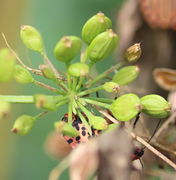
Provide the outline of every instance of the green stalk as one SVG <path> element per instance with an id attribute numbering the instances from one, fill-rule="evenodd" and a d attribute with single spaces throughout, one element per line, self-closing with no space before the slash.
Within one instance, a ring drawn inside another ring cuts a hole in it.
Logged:
<path id="1" fill-rule="evenodd" d="M 64 95 L 65 93 L 65 92 L 52 87 L 45 84 L 41 82 L 34 80 L 33 83 L 42 87 L 56 93 Z"/>
<path id="2" fill-rule="evenodd" d="M 76 91 L 78 91 L 81 87 L 83 82 L 84 82 L 85 79 L 86 78 L 81 76 L 79 80 L 78 85 L 76 87 Z"/>
<path id="3" fill-rule="evenodd" d="M 36 120 L 42 117 L 48 113 L 48 111 L 45 111 L 40 113 L 34 117 Z"/>
<path id="4" fill-rule="evenodd" d="M 93 114 L 88 110 L 79 102 L 77 102 L 78 105 L 81 110 L 84 114 L 87 114 L 85 115 L 89 118 L 87 119 L 91 119 L 93 116 Z"/>
<path id="5" fill-rule="evenodd" d="M 77 81 L 77 77 L 73 77 L 73 81 L 72 88 L 73 91 L 76 91 Z"/>
<path id="6" fill-rule="evenodd" d="M 72 101 L 70 101 L 68 107 L 68 123 L 71 123 L 72 119 Z"/>
<path id="7" fill-rule="evenodd" d="M 99 91 L 103 89 L 103 86 L 99 86 L 97 87 L 83 91 L 78 94 L 78 96 L 85 96 L 85 95 L 93 93 Z"/>
<path id="8" fill-rule="evenodd" d="M 87 49 L 86 47 L 85 51 L 82 56 L 80 62 L 82 63 L 86 63 L 87 59 Z"/>
<path id="9" fill-rule="evenodd" d="M 55 82 L 57 85 L 61 87 L 64 91 L 68 91 L 68 88 L 65 83 L 58 79 L 56 79 Z"/>
<path id="10" fill-rule="evenodd" d="M 110 103 L 110 104 L 114 102 L 114 100 L 106 98 L 102 98 L 92 97 L 86 97 L 86 99 L 88 99 L 100 102 L 105 103 Z"/>
<path id="11" fill-rule="evenodd" d="M 109 69 L 99 75 L 94 79 L 89 81 L 88 83 L 88 87 L 92 86 L 93 85 L 99 81 L 104 78 L 109 74 L 118 69 L 122 67 L 125 63 L 124 61 L 121 62 L 113 66 Z"/>
<path id="12" fill-rule="evenodd" d="M 105 103 L 99 102 L 97 101 L 84 98 L 81 99 L 88 103 L 94 105 L 99 106 L 104 108 L 109 109 L 110 105 Z"/>
<path id="13" fill-rule="evenodd" d="M 58 103 L 57 103 L 56 107 L 57 105 L 57 108 L 59 108 L 64 105 L 68 103 L 68 99 L 64 99 L 66 100 L 63 100 Z"/>
<path id="14" fill-rule="evenodd" d="M 0 100 L 2 100 L 6 101 L 10 103 L 26 103 L 27 104 L 34 103 L 34 99 L 33 96 L 24 96 L 26 95 L 22 96 L 20 95 L 18 96 L 14 95 L 16 96 L 10 95 L 0 95 Z"/>
<path id="15" fill-rule="evenodd" d="M 92 131 L 90 126 L 85 118 L 79 110 L 78 113 L 78 114 L 82 122 L 88 131 L 90 135 L 91 137 L 92 135 Z"/>

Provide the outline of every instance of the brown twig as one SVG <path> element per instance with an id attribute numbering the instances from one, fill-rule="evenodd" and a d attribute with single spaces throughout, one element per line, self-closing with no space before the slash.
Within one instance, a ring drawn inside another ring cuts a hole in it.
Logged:
<path id="1" fill-rule="evenodd" d="M 156 147 L 164 151 L 174 155 L 175 157 L 176 155 L 176 151 L 170 149 L 166 147 L 159 143 L 155 142 L 154 143 L 150 142 L 151 145 L 152 143 L 152 146 Z"/>
<path id="2" fill-rule="evenodd" d="M 141 138 L 142 137 L 137 136 L 132 132 L 129 134 L 136 140 L 142 144 L 148 149 L 164 161 L 173 168 L 174 168 L 175 171 L 176 169 L 176 164 L 169 159 L 161 153 L 148 143 Z"/>
<path id="3" fill-rule="evenodd" d="M 176 164 L 174 163 L 169 159 L 165 156 L 152 146 L 140 137 L 135 135 L 133 132 L 129 132 L 132 137 L 136 140 L 142 144 L 152 152 L 164 161 L 169 165 L 175 169 L 176 171 Z M 118 123 L 118 122 L 115 118 L 114 119 L 111 115 L 111 121 L 113 120 L 114 123 Z M 110 118 L 109 115 L 110 117 L 110 115 L 105 112 L 106 113 L 103 113 L 104 116 L 108 118 Z M 98 111 L 101 113 L 103 112 Z"/>
<path id="4" fill-rule="evenodd" d="M 63 94 L 65 94 L 63 92 L 57 89 L 47 85 L 41 82 L 35 80 L 34 83 L 42 87 L 47 89 L 56 93 Z"/>
<path id="5" fill-rule="evenodd" d="M 161 134 L 163 131 L 164 133 L 164 130 L 168 128 L 169 124 L 173 122 L 176 117 L 176 111 L 174 112 L 173 113 L 162 125 L 158 130 L 155 135 L 153 139 L 153 141 L 156 141 Z"/>
<path id="6" fill-rule="evenodd" d="M 21 60 L 17 54 L 11 47 L 8 43 L 6 38 L 3 32 L 2 35 L 2 36 L 4 40 L 7 47 L 15 57 L 19 63 L 20 64 L 25 68 L 35 74 L 42 76 L 42 74 L 40 70 L 34 69 L 31 68 L 24 64 L 22 60 Z"/>

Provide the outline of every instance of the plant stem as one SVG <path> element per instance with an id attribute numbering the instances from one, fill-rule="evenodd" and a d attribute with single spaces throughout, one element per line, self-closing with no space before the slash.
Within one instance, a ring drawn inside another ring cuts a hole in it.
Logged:
<path id="1" fill-rule="evenodd" d="M 21 66 L 22 66 L 26 69 L 37 75 L 38 75 L 42 76 L 42 74 L 40 70 L 34 69 L 31 68 L 24 64 L 22 60 L 21 60 L 17 54 L 11 47 L 8 43 L 6 38 L 3 32 L 2 35 L 2 36 L 8 49 L 9 49 L 14 56 Z"/>
<path id="2" fill-rule="evenodd" d="M 81 76 L 79 80 L 78 85 L 76 87 L 76 91 L 77 91 L 81 88 L 82 84 L 84 81 L 85 77 L 83 77 Z"/>
<path id="3" fill-rule="evenodd" d="M 104 78 L 109 74 L 113 72 L 113 71 L 118 69 L 122 67 L 125 63 L 123 60 L 122 62 L 120 62 L 117 64 L 113 66 L 109 69 L 99 75 L 94 79 L 88 82 L 87 88 L 88 87 L 89 87 L 93 85 L 99 81 Z"/>
<path id="4" fill-rule="evenodd" d="M 41 82 L 34 80 L 34 84 L 38 85 L 51 91 L 56 93 L 64 95 L 66 93 L 62 91 L 47 85 Z"/>
<path id="5" fill-rule="evenodd" d="M 86 63 L 87 57 L 87 47 L 84 52 L 81 54 L 81 58 L 80 62 L 82 63 Z"/>
<path id="6" fill-rule="evenodd" d="M 59 108 L 63 105 L 67 104 L 68 103 L 68 99 L 64 99 L 66 100 L 63 100 L 56 104 L 57 108 Z"/>
<path id="7" fill-rule="evenodd" d="M 92 97 L 86 97 L 86 99 L 94 100 L 99 102 L 106 103 L 110 103 L 110 104 L 114 102 L 114 100 L 106 98 L 102 98 Z"/>
<path id="8" fill-rule="evenodd" d="M 26 95 L 22 96 L 18 96 L 8 95 L 9 96 L 5 95 L 0 95 L 0 100 L 2 100 L 6 101 L 10 103 L 26 103 L 27 104 L 34 103 L 34 99 L 33 96 L 24 96 Z"/>
<path id="9" fill-rule="evenodd" d="M 72 101 L 71 98 L 68 106 L 68 123 L 71 123 L 72 119 Z"/>
<path id="10" fill-rule="evenodd" d="M 76 89 L 77 81 L 77 77 L 73 77 L 73 79 L 72 90 L 75 91 Z"/>
<path id="11" fill-rule="evenodd" d="M 82 122 L 88 131 L 90 135 L 91 137 L 92 135 L 92 131 L 90 127 L 90 126 L 85 118 L 79 110 L 78 113 L 78 114 Z"/>
<path id="12" fill-rule="evenodd" d="M 83 98 L 81 98 L 81 99 L 90 104 L 102 107 L 106 109 L 109 109 L 110 105 L 105 103 L 99 102 L 94 100 Z"/>
<path id="13" fill-rule="evenodd" d="M 103 89 L 103 86 L 99 86 L 97 87 L 83 91 L 82 92 L 77 95 L 79 96 L 85 96 L 85 95 L 93 93 L 99 91 Z"/>
<path id="14" fill-rule="evenodd" d="M 81 102 L 77 102 L 78 105 L 82 112 L 86 115 L 88 119 L 91 119 L 93 116 L 93 114 L 82 105 Z"/>
<path id="15" fill-rule="evenodd" d="M 48 113 L 48 111 L 45 111 L 40 113 L 36 116 L 35 117 L 36 120 L 40 118 Z"/>
<path id="16" fill-rule="evenodd" d="M 42 55 L 44 59 L 45 63 L 49 65 L 51 69 L 54 73 L 55 74 L 57 79 L 63 80 L 64 78 L 63 77 L 54 66 L 47 56 L 46 53 L 43 53 Z"/>

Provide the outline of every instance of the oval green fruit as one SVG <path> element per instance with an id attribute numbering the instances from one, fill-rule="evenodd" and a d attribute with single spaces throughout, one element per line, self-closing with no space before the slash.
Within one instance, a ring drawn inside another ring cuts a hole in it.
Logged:
<path id="1" fill-rule="evenodd" d="M 169 115 L 171 111 L 171 107 L 170 103 L 166 101 L 163 97 L 160 96 L 155 94 L 150 94 L 152 95 L 147 95 L 141 98 L 142 112 L 143 112 L 148 115 L 154 118 L 164 118 L 168 116 L 169 116 Z"/>
<path id="2" fill-rule="evenodd" d="M 21 30 L 20 32 L 21 38 L 23 42 L 26 46 L 28 48 L 34 51 L 39 51 L 37 52 L 43 53 L 44 51 L 44 49 L 43 40 L 39 32 L 38 31 L 38 30 L 31 26 L 27 25 L 23 25 L 22 27 L 21 25 Z"/>
<path id="3" fill-rule="evenodd" d="M 123 68 L 118 71 L 113 77 L 112 81 L 118 83 L 120 85 L 127 85 L 132 82 L 137 78 L 139 74 L 139 70 L 138 66 L 127 66 Z"/>
<path id="4" fill-rule="evenodd" d="M 126 94 L 121 96 L 118 98 L 111 104 L 110 109 L 110 110 L 114 116 L 117 120 L 122 121 L 128 121 L 135 117 L 140 111 L 140 100 L 138 96 L 134 94 L 130 93 L 131 94 Z"/>
<path id="5" fill-rule="evenodd" d="M 118 92 L 120 89 L 119 85 L 117 83 L 113 82 L 109 81 L 111 82 L 107 82 L 103 84 L 103 89 L 108 92 L 110 93 L 114 92 Z"/>
<path id="6" fill-rule="evenodd" d="M 93 117 L 89 118 L 89 122 L 91 126 L 95 129 L 100 130 L 104 130 L 108 128 L 108 126 L 107 122 L 104 118 L 97 116 L 91 116 Z"/>
<path id="7" fill-rule="evenodd" d="M 82 43 L 80 38 L 79 38 L 75 36 L 66 36 L 62 38 L 56 45 L 54 50 L 54 54 L 57 60 L 67 63 L 69 63 L 81 50 Z"/>
<path id="8" fill-rule="evenodd" d="M 91 43 L 88 48 L 88 52 L 87 54 L 90 60 L 94 62 L 97 62 L 111 55 L 117 46 L 119 41 L 119 38 L 117 34 L 112 31 L 112 29 L 110 29 L 106 31 L 101 33 L 95 37 Z"/>
<path id="9" fill-rule="evenodd" d="M 71 64 L 68 69 L 68 73 L 73 76 L 77 77 L 86 76 L 89 72 L 89 66 L 87 64 L 81 63 L 73 63 L 75 64 Z"/>
<path id="10" fill-rule="evenodd" d="M 97 14 L 90 18 L 84 25 L 82 29 L 82 37 L 84 41 L 88 44 L 90 44 L 95 37 L 99 34 L 112 27 L 112 23 L 110 19 L 107 17 L 101 12 Z"/>
<path id="11" fill-rule="evenodd" d="M 19 83 L 24 84 L 32 83 L 34 80 L 30 72 L 26 69 L 19 65 L 17 65 L 16 64 L 15 69 L 13 76 L 15 80 Z"/>
<path id="12" fill-rule="evenodd" d="M 12 79 L 15 66 L 16 62 L 16 61 L 15 57 L 12 54 L 7 48 L 4 48 L 0 50 L 0 82 L 7 82 Z"/>
<path id="13" fill-rule="evenodd" d="M 12 131 L 13 132 L 20 135 L 24 135 L 28 134 L 31 130 L 33 126 L 33 123 L 34 125 L 36 119 L 34 117 L 27 115 L 23 115 L 18 118 L 16 120 L 13 126 Z"/>

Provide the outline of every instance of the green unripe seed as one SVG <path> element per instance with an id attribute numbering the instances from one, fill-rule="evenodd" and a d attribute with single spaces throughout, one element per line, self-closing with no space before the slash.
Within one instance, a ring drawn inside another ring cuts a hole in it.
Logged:
<path id="1" fill-rule="evenodd" d="M 95 37 L 91 43 L 88 48 L 88 56 L 91 61 L 96 62 L 97 62 L 111 55 L 117 46 L 119 41 L 119 37 L 110 29 L 106 31 L 101 33 Z"/>
<path id="2" fill-rule="evenodd" d="M 114 116 L 117 120 L 122 121 L 128 121 L 135 117 L 140 111 L 140 100 L 138 96 L 134 94 L 130 93 L 131 94 L 126 94 L 121 96 L 118 98 L 111 104 L 110 109 L 110 110 Z"/>
<path id="3" fill-rule="evenodd" d="M 38 51 L 38 52 L 42 53 L 44 52 L 44 48 L 43 41 L 41 35 L 38 31 L 38 30 L 31 26 L 27 25 L 23 25 L 22 27 L 21 25 L 21 29 L 20 33 L 21 39 L 27 48 L 28 48 L 34 51 Z"/>
<path id="4" fill-rule="evenodd" d="M 48 96 L 41 94 L 36 94 L 38 95 L 34 95 L 34 101 L 37 108 L 41 108 L 53 111 L 55 111 L 57 107 L 56 106 L 56 102 L 54 97 L 52 96 Z"/>
<path id="5" fill-rule="evenodd" d="M 39 70 L 40 69 L 42 73 L 45 78 L 53 80 L 56 79 L 55 74 L 54 73 L 48 65 L 43 64 L 39 66 Z"/>
<path id="6" fill-rule="evenodd" d="M 114 92 L 118 92 L 120 89 L 119 85 L 117 83 L 113 82 L 107 82 L 103 85 L 103 89 L 108 92 L 110 93 Z"/>
<path id="7" fill-rule="evenodd" d="M 125 53 L 125 58 L 128 62 L 132 62 L 136 61 L 140 58 L 142 53 L 140 45 L 140 43 L 137 43 L 127 49 Z"/>
<path id="8" fill-rule="evenodd" d="M 89 66 L 87 64 L 81 63 L 73 63 L 75 64 L 71 64 L 68 69 L 68 73 L 72 76 L 78 77 L 82 77 L 88 75 L 89 71 Z"/>
<path id="9" fill-rule="evenodd" d="M 17 65 L 16 64 L 15 69 L 13 76 L 15 80 L 19 83 L 24 84 L 28 84 L 33 82 L 34 80 L 30 72 L 26 69 L 19 65 Z"/>
<path id="10" fill-rule="evenodd" d="M 0 50 L 0 82 L 7 82 L 12 79 L 13 75 L 14 69 L 16 62 L 15 58 L 12 54 L 7 48 L 4 48 Z"/>
<path id="11" fill-rule="evenodd" d="M 25 115 L 23 115 L 18 118 L 16 120 L 13 126 L 12 131 L 13 132 L 20 135 L 24 135 L 28 134 L 31 130 L 35 122 L 35 118 L 31 117 L 33 116 Z"/>
<path id="12" fill-rule="evenodd" d="M 99 34 L 103 32 L 112 27 L 112 23 L 110 19 L 107 17 L 101 12 L 99 12 L 99 13 L 90 18 L 84 25 L 82 29 L 82 37 L 84 41 L 88 44 L 90 44 L 93 39 Z"/>
<path id="13" fill-rule="evenodd" d="M 139 74 L 139 70 L 138 66 L 128 66 L 126 67 L 125 67 L 119 70 L 113 77 L 112 81 L 118 83 L 120 85 L 127 85 L 132 82 L 137 78 Z"/>
<path id="14" fill-rule="evenodd" d="M 65 123 L 65 125 L 63 126 L 61 131 L 64 136 L 75 137 L 79 135 L 79 132 L 70 124 Z"/>
<path id="15" fill-rule="evenodd" d="M 6 117 L 7 113 L 8 115 L 10 111 L 10 103 L 7 102 L 3 100 L 0 100 L 0 119 Z"/>
<path id="16" fill-rule="evenodd" d="M 170 115 L 171 110 L 171 106 L 169 102 L 168 102 L 162 97 L 158 95 L 152 94 L 151 95 L 147 95 L 141 98 L 142 112 L 143 112 L 148 115 L 154 118 L 165 118 Z"/>
<path id="17" fill-rule="evenodd" d="M 104 130 L 108 128 L 108 125 L 105 119 L 101 117 L 97 116 L 91 116 L 93 117 L 89 118 L 89 122 L 91 126 L 95 129 L 100 130 Z"/>
<path id="18" fill-rule="evenodd" d="M 56 45 L 54 50 L 54 54 L 57 60 L 67 63 L 68 63 L 77 55 L 78 55 L 81 49 L 82 43 L 81 44 L 81 39 L 75 36 L 66 36 L 62 38 Z"/>

